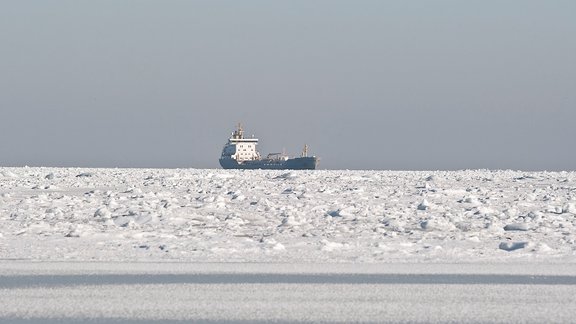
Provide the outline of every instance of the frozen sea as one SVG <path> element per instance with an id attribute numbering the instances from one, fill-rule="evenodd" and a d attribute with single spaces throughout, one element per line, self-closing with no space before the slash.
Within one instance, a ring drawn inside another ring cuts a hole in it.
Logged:
<path id="1" fill-rule="evenodd" d="M 276 171 L 252 170 L 24 168 L 0 168 L 0 322 L 26 323 L 169 322 L 249 323 L 258 322 L 477 322 L 509 323 L 573 322 L 576 311 L 576 174 L 572 172 L 533 172 L 480 170 L 419 172 L 377 171 Z"/>

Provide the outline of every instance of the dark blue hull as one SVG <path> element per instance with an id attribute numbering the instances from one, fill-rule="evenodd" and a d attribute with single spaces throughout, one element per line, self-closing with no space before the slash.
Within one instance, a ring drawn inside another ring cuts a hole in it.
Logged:
<path id="1" fill-rule="evenodd" d="M 225 169 L 280 169 L 303 170 L 315 170 L 319 159 L 315 157 L 301 157 L 285 160 L 276 160 L 268 159 L 249 161 L 245 161 L 239 164 L 236 160 L 229 158 L 221 158 L 219 161 L 221 166 Z"/>

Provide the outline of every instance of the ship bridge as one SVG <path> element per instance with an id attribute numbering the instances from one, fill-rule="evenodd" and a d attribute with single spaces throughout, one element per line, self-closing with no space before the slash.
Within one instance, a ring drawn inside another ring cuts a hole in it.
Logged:
<path id="1" fill-rule="evenodd" d="M 256 160 L 260 159 L 260 155 L 255 147 L 258 143 L 258 139 L 253 137 L 251 138 L 244 138 L 244 131 L 240 123 L 237 129 L 232 134 L 222 153 L 222 157 L 229 157 L 239 162 L 243 161 Z"/>

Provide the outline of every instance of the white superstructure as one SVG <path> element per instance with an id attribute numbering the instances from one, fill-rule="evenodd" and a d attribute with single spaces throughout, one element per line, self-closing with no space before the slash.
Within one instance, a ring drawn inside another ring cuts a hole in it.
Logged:
<path id="1" fill-rule="evenodd" d="M 239 123 L 237 130 L 233 132 L 231 138 L 229 139 L 222 152 L 222 158 L 230 158 L 235 160 L 239 162 L 255 160 L 260 160 L 260 155 L 256 148 L 258 142 L 258 138 L 244 138 L 244 132 L 241 125 Z"/>

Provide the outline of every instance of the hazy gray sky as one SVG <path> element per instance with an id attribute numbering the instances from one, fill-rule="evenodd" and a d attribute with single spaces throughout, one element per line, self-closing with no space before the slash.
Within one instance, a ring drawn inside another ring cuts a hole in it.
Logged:
<path id="1" fill-rule="evenodd" d="M 547 170 L 576 170 L 576 1 L 497 1 L 426 0 L 362 1 L 308 0 L 272 1 L 190 1 L 121 1 L 39 1 L 3 0 L 0 6 L 0 166 L 161 167 L 217 168 L 221 149 L 237 122 L 243 122 L 247 133 L 259 136 L 261 153 L 283 150 L 297 155 L 305 142 L 321 160 L 321 169 L 466 169 L 473 168 Z"/>

